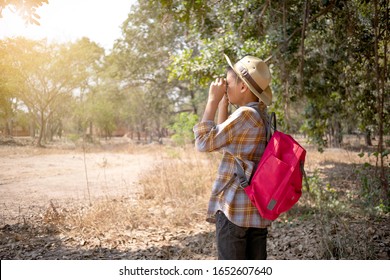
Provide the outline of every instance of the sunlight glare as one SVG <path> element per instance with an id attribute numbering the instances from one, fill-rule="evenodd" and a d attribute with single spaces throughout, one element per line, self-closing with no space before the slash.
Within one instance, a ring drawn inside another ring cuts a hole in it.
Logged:
<path id="1" fill-rule="evenodd" d="M 121 34 L 120 26 L 126 19 L 132 4 L 136 1 L 122 0 L 107 0 L 103 1 L 85 0 L 81 1 L 73 0 L 53 0 L 37 9 L 36 12 L 40 17 L 40 26 L 28 24 L 16 13 L 7 8 L 3 12 L 3 16 L 0 20 L 0 39 L 8 37 L 14 37 L 21 36 L 35 40 L 47 38 L 49 42 L 57 42 L 61 43 L 70 41 L 74 41 L 83 37 L 87 37 L 96 42 L 101 46 L 107 49 L 112 47 L 114 40 L 119 38 Z"/>

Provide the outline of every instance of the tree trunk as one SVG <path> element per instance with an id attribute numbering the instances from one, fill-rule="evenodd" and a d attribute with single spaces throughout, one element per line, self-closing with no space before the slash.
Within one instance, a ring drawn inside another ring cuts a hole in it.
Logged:
<path id="1" fill-rule="evenodd" d="M 284 111 L 285 125 L 286 131 L 289 131 L 290 124 L 289 107 L 289 81 L 288 79 L 289 77 L 286 65 L 285 64 L 286 59 L 282 58 L 283 61 L 281 67 L 282 65 L 282 82 L 284 86 L 283 99 L 284 106 Z M 286 22 L 287 18 L 287 14 L 286 1 L 283 1 L 283 54 L 285 54 L 287 50 L 288 45 L 287 32 L 287 24 Z"/>
<path id="2" fill-rule="evenodd" d="M 141 139 L 141 133 L 139 128 L 137 128 L 137 139 L 140 143 Z"/>
<path id="3" fill-rule="evenodd" d="M 194 114 L 198 114 L 198 112 L 195 99 L 195 92 L 192 90 L 190 90 L 191 103 L 193 112 Z"/>
<path id="4" fill-rule="evenodd" d="M 39 137 L 38 135 L 37 145 L 38 147 L 42 147 L 43 146 L 42 143 L 43 138 L 45 131 L 45 123 L 44 112 L 42 111 L 41 113 L 40 120 Z"/>
<path id="5" fill-rule="evenodd" d="M 300 53 L 301 57 L 300 58 L 300 68 L 299 70 L 300 74 L 300 78 L 299 82 L 300 86 L 300 93 L 302 96 L 304 89 L 304 66 L 305 48 L 305 44 L 304 46 L 305 39 L 305 35 L 307 26 L 307 22 L 309 11 L 309 4 L 310 6 L 309 0 L 305 0 L 304 10 L 303 23 L 301 36 Z"/>
<path id="6" fill-rule="evenodd" d="M 372 146 L 371 135 L 371 130 L 366 128 L 364 133 L 365 141 L 366 146 Z"/>
<path id="7" fill-rule="evenodd" d="M 30 136 L 33 140 L 35 137 L 35 127 L 36 123 L 34 122 L 34 118 L 31 117 L 30 119 L 29 128 Z M 31 114 L 30 112 L 30 116 L 32 116 Z"/>
<path id="8" fill-rule="evenodd" d="M 340 148 L 343 140 L 342 127 L 340 121 L 336 120 L 334 126 L 335 124 L 335 130 L 334 128 L 335 134 L 335 143 L 336 147 Z"/>
<path id="9" fill-rule="evenodd" d="M 10 123 L 11 121 L 6 118 L 5 122 L 5 126 L 4 135 L 5 136 L 7 137 L 12 136 L 12 124 Z"/>
<path id="10" fill-rule="evenodd" d="M 89 136 L 92 142 L 93 136 L 93 124 L 91 120 L 89 123 Z"/>
<path id="11" fill-rule="evenodd" d="M 374 44 L 375 54 L 376 84 L 376 88 L 378 105 L 378 119 L 379 125 L 378 137 L 379 137 L 377 150 L 379 162 L 380 176 L 382 187 L 383 198 L 386 203 L 389 204 L 388 190 L 388 186 L 387 179 L 385 175 L 384 163 L 383 154 L 383 137 L 384 131 L 383 127 L 384 115 L 384 109 L 385 87 L 384 85 L 386 68 L 384 68 L 384 71 L 381 71 L 379 61 L 379 34 L 380 34 L 378 18 L 378 1 L 374 0 L 374 33 L 375 37 Z M 388 30 L 386 30 L 384 38 L 384 51 L 387 52 L 387 36 Z M 385 60 L 384 65 L 387 66 L 387 56 L 384 56 Z M 388 10 L 386 11 L 387 15 L 388 15 Z M 388 28 L 388 22 L 386 27 Z"/>
<path id="12" fill-rule="evenodd" d="M 60 120 L 57 133 L 60 139 L 62 139 L 63 125 L 61 120 Z"/>

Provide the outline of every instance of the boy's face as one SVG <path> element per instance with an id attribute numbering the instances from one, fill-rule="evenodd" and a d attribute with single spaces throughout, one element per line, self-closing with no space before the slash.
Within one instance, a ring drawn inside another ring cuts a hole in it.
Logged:
<path id="1" fill-rule="evenodd" d="M 241 98 L 240 91 L 241 93 L 241 84 L 242 82 L 235 73 L 231 70 L 227 72 L 226 85 L 226 89 L 228 97 L 230 103 L 235 104 L 239 104 L 239 102 Z"/>

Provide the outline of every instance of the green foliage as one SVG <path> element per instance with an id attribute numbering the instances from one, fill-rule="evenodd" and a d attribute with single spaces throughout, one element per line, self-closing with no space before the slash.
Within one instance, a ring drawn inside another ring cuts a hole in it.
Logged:
<path id="1" fill-rule="evenodd" d="M 206 88 L 211 79 L 224 74 L 225 63 L 222 54 L 227 53 L 233 61 L 245 54 L 251 53 L 265 59 L 272 55 L 270 63 L 273 75 L 272 85 L 274 94 L 273 110 L 277 112 L 281 128 L 297 133 L 299 126 L 320 149 L 330 146 L 339 146 L 345 132 L 370 130 L 377 131 L 381 119 L 385 121 L 384 129 L 388 127 L 388 110 L 384 110 L 383 116 L 378 116 L 378 101 L 386 93 L 375 86 L 375 52 L 373 45 L 375 29 L 374 22 L 375 11 L 373 2 L 351 1 L 311 1 L 307 20 L 308 24 L 303 42 L 302 37 L 302 24 L 305 8 L 305 1 L 283 1 L 275 2 L 250 0 L 242 1 L 179 1 L 158 1 L 171 16 L 187 24 L 187 35 L 182 39 L 186 42 L 181 49 L 174 52 L 169 66 L 170 78 L 185 81 L 193 88 Z M 385 51 L 388 47 L 385 39 L 387 27 L 385 1 L 378 1 L 379 42 L 378 49 L 380 73 L 385 74 Z M 292 110 L 299 110 L 303 122 L 291 117 Z M 295 105 L 294 103 L 301 100 L 305 101 Z M 304 57 L 301 53 L 304 46 Z M 383 76 L 384 81 L 389 79 Z"/>
<path id="2" fill-rule="evenodd" d="M 365 207 L 370 211 L 377 211 L 383 213 L 390 213 L 390 205 L 389 201 L 385 201 L 386 197 L 390 196 L 390 190 L 387 190 L 389 193 L 384 194 L 385 189 L 381 188 L 382 185 L 381 178 L 378 174 L 379 169 L 367 162 L 360 167 L 355 170 L 360 186 L 360 194 L 363 199 L 362 201 Z M 367 153 L 367 159 L 374 158 L 377 163 L 379 157 L 385 158 L 389 158 L 390 150 L 385 150 L 380 154 L 377 152 Z M 389 182 L 390 178 L 390 174 L 388 171 L 385 179 Z M 357 155 L 362 158 L 365 157 L 365 153 L 362 152 Z M 384 168 L 389 171 L 390 165 Z"/>
<path id="3" fill-rule="evenodd" d="M 312 176 L 308 176 L 308 180 L 310 192 L 309 195 L 314 200 L 314 204 L 320 212 L 325 211 L 339 211 L 344 209 L 345 205 L 339 200 L 338 193 L 335 188 L 332 187 L 329 183 L 325 185 L 319 176 L 318 170 L 315 170 Z"/>
<path id="4" fill-rule="evenodd" d="M 261 57 L 265 57 L 269 51 L 271 44 L 266 36 L 263 41 L 254 40 L 253 38 L 247 40 L 242 43 L 236 42 L 235 36 L 230 32 L 226 32 L 218 38 L 207 38 L 201 41 L 199 47 L 201 48 L 199 52 L 195 53 L 194 49 L 188 48 L 177 54 L 171 57 L 171 64 L 166 68 L 170 71 L 169 79 L 172 80 L 176 79 L 188 82 L 190 86 L 190 88 L 207 87 L 210 82 L 213 78 L 226 75 L 225 71 L 226 71 L 227 64 L 223 54 L 227 54 L 234 61 L 239 58 L 249 54 Z"/>
<path id="5" fill-rule="evenodd" d="M 193 140 L 193 127 L 198 121 L 198 116 L 192 113 L 188 113 L 184 112 L 177 115 L 176 116 L 174 120 L 174 124 L 169 127 L 175 132 L 172 136 L 172 138 L 176 144 L 181 146 Z"/>
<path id="6" fill-rule="evenodd" d="M 76 142 L 80 139 L 80 135 L 78 134 L 70 134 L 68 135 L 67 136 L 67 137 L 70 141 L 75 142 Z"/>
<path id="7" fill-rule="evenodd" d="M 174 106 L 179 107 L 182 99 L 187 97 L 189 92 L 185 90 L 185 86 L 174 80 L 168 81 L 168 74 L 166 70 L 171 54 L 180 44 L 179 38 L 181 26 L 164 15 L 163 11 L 158 3 L 152 3 L 148 1 L 139 1 L 138 5 L 134 5 L 122 27 L 123 37 L 116 42 L 112 53 L 107 58 L 107 71 L 112 79 L 120 84 L 122 103 L 117 105 L 117 110 L 125 117 L 121 123 L 133 131 L 146 132 L 151 136 L 154 130 L 160 140 L 163 133 L 169 122 Z"/>
<path id="8" fill-rule="evenodd" d="M 109 100 L 109 96 L 102 94 L 102 96 L 95 96 L 95 102 L 92 103 L 90 108 L 91 112 L 91 119 L 97 128 L 103 133 L 100 134 L 105 136 L 109 138 L 116 127 L 115 121 L 116 113 L 114 106 L 114 103 Z"/>

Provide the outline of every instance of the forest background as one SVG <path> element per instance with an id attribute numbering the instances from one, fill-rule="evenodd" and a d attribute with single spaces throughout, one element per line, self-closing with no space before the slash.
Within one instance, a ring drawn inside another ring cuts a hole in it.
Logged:
<path id="1" fill-rule="evenodd" d="M 350 148 L 346 139 L 350 135 L 364 138 L 364 144 L 356 152 L 359 156 L 368 158 L 371 163 L 360 167 L 363 183 L 360 190 L 373 209 L 388 221 L 389 203 L 389 98 L 388 76 L 389 0 L 354 0 L 256 1 L 252 0 L 238 1 L 169 0 L 149 1 L 139 0 L 132 8 L 122 27 L 122 37 L 118 38 L 110 51 L 105 50 L 87 37 L 74 42 L 58 44 L 19 38 L 9 38 L 0 41 L 0 129 L 2 137 L 18 136 L 18 133 L 32 137 L 35 145 L 42 146 L 56 139 L 66 139 L 96 143 L 99 139 L 125 135 L 141 143 L 157 141 L 162 145 L 170 137 L 178 147 L 193 142 L 192 126 L 198 121 L 206 102 L 209 83 L 216 77 L 224 76 L 226 65 L 223 54 L 227 55 L 234 61 L 248 54 L 264 58 L 271 68 L 274 100 L 269 110 L 276 112 L 279 126 L 283 132 L 302 136 L 320 152 L 330 148 Z M 49 1 L 32 0 L 19 7 L 17 1 L 0 2 L 0 9 L 14 5 L 29 24 L 40 24 L 36 9 Z M 312 192 L 319 179 L 316 174 L 311 174 Z"/>

